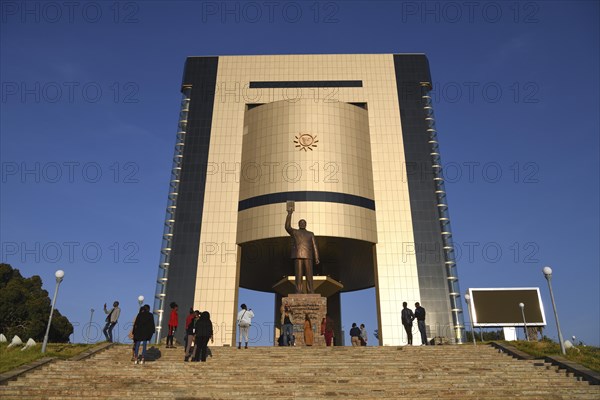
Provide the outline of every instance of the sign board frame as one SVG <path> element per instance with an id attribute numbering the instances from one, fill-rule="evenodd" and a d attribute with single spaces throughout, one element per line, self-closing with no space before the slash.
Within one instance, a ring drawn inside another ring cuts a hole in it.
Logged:
<path id="1" fill-rule="evenodd" d="M 469 288 L 470 302 L 467 304 L 470 309 L 473 320 L 473 327 L 525 327 L 519 305 L 520 301 L 525 304 L 526 324 L 529 327 L 533 327 L 546 326 L 546 318 L 539 288 L 535 287 L 522 287 L 518 288 Z M 511 317 L 505 318 L 499 317 L 497 321 L 491 320 L 490 315 L 507 315 L 507 310 Z M 521 297 L 518 292 L 522 292 Z"/>

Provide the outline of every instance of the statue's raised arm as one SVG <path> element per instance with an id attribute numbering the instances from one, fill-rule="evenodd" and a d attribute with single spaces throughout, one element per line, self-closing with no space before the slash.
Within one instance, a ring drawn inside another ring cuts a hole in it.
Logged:
<path id="1" fill-rule="evenodd" d="M 294 235 L 293 234 L 294 229 L 291 226 L 291 219 L 293 211 L 294 210 L 288 210 L 288 213 L 286 219 L 285 225 L 285 229 L 290 235 Z"/>

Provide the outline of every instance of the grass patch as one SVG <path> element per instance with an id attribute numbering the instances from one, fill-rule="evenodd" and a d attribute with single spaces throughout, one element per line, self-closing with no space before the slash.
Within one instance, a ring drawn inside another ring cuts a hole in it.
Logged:
<path id="1" fill-rule="evenodd" d="M 96 345 L 93 344 L 47 344 L 46 354 L 41 354 L 41 343 L 31 348 L 21 352 L 21 347 L 7 348 L 7 344 L 0 344 L 0 373 L 6 372 L 28 363 L 44 357 L 57 357 L 62 359 L 66 359 L 76 355 Z"/>
<path id="2" fill-rule="evenodd" d="M 548 340 L 544 340 L 537 342 L 519 341 L 503 342 L 537 358 L 542 358 L 546 356 L 562 356 L 560 346 L 558 343 Z M 600 348 L 591 346 L 577 346 L 567 350 L 566 358 L 571 361 L 575 362 L 597 372 L 600 372 Z"/>

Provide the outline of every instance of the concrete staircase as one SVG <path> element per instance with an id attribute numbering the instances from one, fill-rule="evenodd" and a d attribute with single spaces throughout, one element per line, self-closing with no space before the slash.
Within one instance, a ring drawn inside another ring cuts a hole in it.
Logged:
<path id="1" fill-rule="evenodd" d="M 212 347 L 213 356 L 205 363 L 184 363 L 182 349 L 153 348 L 144 365 L 135 365 L 130 361 L 131 353 L 130 346 L 121 345 L 112 348 L 84 361 L 57 361 L 25 375 L 0 387 L 0 399 L 67 399 L 74 398 L 97 399 L 121 399 L 126 398 L 149 399 L 322 399 L 335 397 L 345 399 L 513 399 L 600 399 L 600 386 L 592 386 L 540 361 L 518 361 L 488 346 L 358 347 L 313 347 L 253 347 L 246 349 Z"/>

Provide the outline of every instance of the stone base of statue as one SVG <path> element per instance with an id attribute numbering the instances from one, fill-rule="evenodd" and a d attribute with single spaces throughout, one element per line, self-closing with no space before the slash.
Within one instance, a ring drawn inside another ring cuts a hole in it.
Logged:
<path id="1" fill-rule="evenodd" d="M 334 320 L 340 321 L 341 316 L 340 307 L 340 291 L 344 288 L 341 283 L 328 276 L 317 276 L 313 277 L 314 294 L 296 294 L 295 276 L 285 276 L 273 286 L 276 296 L 275 321 L 275 341 L 274 345 L 278 345 L 278 340 L 281 333 L 281 316 L 286 305 L 292 310 L 293 315 L 295 342 L 296 346 L 305 346 L 304 335 L 304 324 L 305 316 L 308 312 L 311 323 L 313 334 L 313 346 L 325 346 L 324 336 L 320 334 L 321 322 L 328 311 Z M 341 329 L 338 321 L 336 325 L 336 336 L 341 337 Z M 305 281 L 303 287 L 306 289 Z M 307 277 L 303 277 L 304 282 Z"/>
<path id="2" fill-rule="evenodd" d="M 320 333 L 321 322 L 327 312 L 327 299 L 319 294 L 292 294 L 282 298 L 281 311 L 286 307 L 291 310 L 294 324 L 295 346 L 306 346 L 304 334 L 305 336 L 304 326 L 305 316 L 308 314 L 311 324 L 313 338 L 313 342 L 312 346 L 325 346 L 324 338 Z"/>

